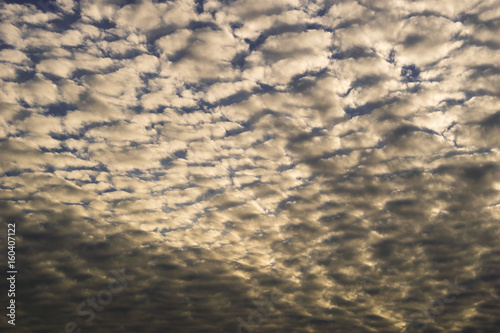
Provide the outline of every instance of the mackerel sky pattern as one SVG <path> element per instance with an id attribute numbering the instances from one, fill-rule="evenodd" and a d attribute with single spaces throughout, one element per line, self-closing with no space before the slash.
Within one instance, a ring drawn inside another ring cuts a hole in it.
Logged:
<path id="1" fill-rule="evenodd" d="M 17 326 L 8 325 L 3 309 L 0 326 L 7 332 L 183 333 L 372 332 L 481 333 L 500 332 L 500 3 L 496 0 L 236 0 L 115 1 L 107 0 L 44 0 L 36 1 L 4 1 L 0 6 L 0 210 L 2 235 L 7 234 L 7 223 L 17 223 Z M 87 302 L 106 290 L 122 269 L 131 279 L 96 311 Z M 0 300 L 6 300 L 7 284 L 3 278 Z M 7 262 L 3 236 L 1 264 Z"/>

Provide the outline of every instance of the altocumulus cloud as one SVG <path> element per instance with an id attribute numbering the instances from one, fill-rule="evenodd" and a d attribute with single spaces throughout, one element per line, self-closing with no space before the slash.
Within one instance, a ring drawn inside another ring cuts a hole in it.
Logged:
<path id="1" fill-rule="evenodd" d="M 245 332 L 500 332 L 500 108 L 500 3 L 494 0 L 450 1 L 220 0 L 130 1 L 123 0 L 4 1 L 0 8 L 0 213 L 4 223 L 17 222 L 17 250 L 20 274 L 16 286 L 16 328 L 1 320 L 6 332 Z M 122 267 L 134 279 L 90 320 L 74 311 L 80 304 L 99 294 Z M 2 298 L 8 287 L 3 280 Z"/>

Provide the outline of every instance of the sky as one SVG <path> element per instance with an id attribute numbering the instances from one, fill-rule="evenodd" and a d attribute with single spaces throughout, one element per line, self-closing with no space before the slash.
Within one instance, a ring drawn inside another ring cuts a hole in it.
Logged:
<path id="1" fill-rule="evenodd" d="M 164 333 L 370 332 L 483 333 L 500 332 L 500 3 L 495 0 L 175 0 L 171 1 L 39 0 L 31 1 L 4 1 L 0 6 L 0 197 L 2 272 L 7 265 L 7 223 L 16 223 L 16 326 L 7 323 L 8 286 L 3 272 L 0 294 L 2 331 L 24 333 L 103 332 Z"/>

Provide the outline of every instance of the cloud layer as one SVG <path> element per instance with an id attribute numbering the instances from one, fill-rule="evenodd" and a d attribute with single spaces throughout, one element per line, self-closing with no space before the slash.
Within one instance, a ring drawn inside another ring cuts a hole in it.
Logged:
<path id="1" fill-rule="evenodd" d="M 500 168 L 499 49 L 500 7 L 495 0 L 446 1 L 220 0 L 132 1 L 84 0 L 31 1 L 8 1 L 0 7 L 0 214 L 6 223 L 17 222 L 19 271 L 16 332 L 64 332 L 66 323 L 74 321 L 83 332 L 424 332 L 498 332 L 500 313 Z M 77 306 L 103 289 L 122 267 L 136 278 L 89 322 L 75 311 Z M 436 299 L 457 297 L 437 310 Z M 458 296 L 449 287 L 449 283 L 463 286 Z"/>

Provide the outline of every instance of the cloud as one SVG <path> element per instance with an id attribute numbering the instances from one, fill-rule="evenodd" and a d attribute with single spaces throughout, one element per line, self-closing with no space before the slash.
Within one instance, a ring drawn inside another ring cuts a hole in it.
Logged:
<path id="1" fill-rule="evenodd" d="M 499 126 L 498 5 L 493 1 L 318 1 L 292 0 L 256 1 L 199 0 L 152 1 L 62 0 L 29 4 L 10 1 L 0 8 L 0 215 L 5 223 L 17 223 L 18 279 L 16 298 L 19 332 L 65 331 L 67 322 L 86 332 L 232 332 L 245 331 L 336 332 L 416 332 L 424 326 L 427 332 L 495 332 L 497 321 L 499 189 Z M 114 271 L 124 269 L 136 278 L 88 323 L 77 307 L 107 288 Z M 465 288 L 437 314 L 435 300 L 453 296 L 442 292 L 454 281 Z"/>

